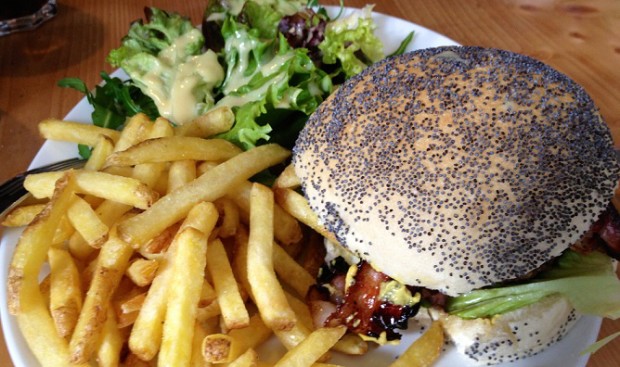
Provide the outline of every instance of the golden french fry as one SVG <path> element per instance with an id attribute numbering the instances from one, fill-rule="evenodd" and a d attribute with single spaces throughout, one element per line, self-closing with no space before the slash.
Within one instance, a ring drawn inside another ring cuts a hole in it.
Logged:
<path id="1" fill-rule="evenodd" d="M 303 367 L 310 366 L 321 358 L 343 336 L 346 331 L 346 327 L 342 326 L 331 328 L 321 328 L 314 331 L 304 340 L 295 347 L 287 352 L 273 367 Z"/>
<path id="2" fill-rule="evenodd" d="M 78 185 L 78 190 L 83 193 L 92 195 L 109 200 L 133 206 L 140 209 L 145 209 L 152 205 L 159 197 L 158 193 L 152 190 L 139 180 L 132 178 L 112 175 L 101 172 L 96 172 L 82 171 L 78 173 L 76 181 Z"/>
<path id="3" fill-rule="evenodd" d="M 130 353 L 125 359 L 124 363 L 121 365 L 124 367 L 152 367 L 156 365 L 150 361 L 146 361 L 141 359 L 136 355 L 132 353 Z"/>
<path id="4" fill-rule="evenodd" d="M 217 162 L 207 161 L 200 163 L 197 167 L 197 176 L 201 176 L 209 170 L 217 166 L 218 164 Z"/>
<path id="5" fill-rule="evenodd" d="M 171 136 L 146 140 L 123 151 L 116 152 L 109 156 L 106 162 L 106 167 L 115 166 L 131 166 L 144 163 L 165 162 L 184 160 L 211 161 L 220 161 L 229 159 L 238 154 L 242 151 L 239 147 L 223 139 L 206 139 L 194 137 Z"/>
<path id="6" fill-rule="evenodd" d="M 23 184 L 25 189 L 31 193 L 35 198 L 42 199 L 51 197 L 53 195 L 54 189 L 56 183 L 67 171 L 54 171 L 28 175 L 25 179 Z"/>
<path id="7" fill-rule="evenodd" d="M 163 330 L 162 342 L 157 363 L 162 366 L 180 366 L 189 365 L 191 358 L 191 351 L 196 311 L 204 278 L 204 270 L 206 263 L 206 259 L 208 235 L 188 226 L 179 235 L 179 246 L 173 259 L 171 283 L 174 286 L 169 289 L 166 315 Z"/>
<path id="8" fill-rule="evenodd" d="M 120 308 L 121 312 L 127 314 L 139 311 L 144 303 L 146 297 L 146 293 L 139 293 L 132 297 L 131 297 L 120 304 Z"/>
<path id="9" fill-rule="evenodd" d="M 110 227 L 118 220 L 129 211 L 133 208 L 128 205 L 109 200 L 105 200 L 97 207 L 95 211 L 100 219 L 106 226 Z M 75 232 L 69 240 L 69 249 L 72 255 L 82 260 L 88 259 L 95 249 L 86 243 L 86 242 L 79 233 Z"/>
<path id="10" fill-rule="evenodd" d="M 32 222 L 37 215 L 45 208 L 46 204 L 33 204 L 31 205 L 21 206 L 14 209 L 2 220 L 2 225 L 8 227 L 16 227 L 25 226 Z"/>
<path id="11" fill-rule="evenodd" d="M 228 334 L 239 346 L 234 349 L 231 358 L 237 358 L 239 354 L 236 353 L 242 353 L 251 348 L 256 348 L 269 339 L 272 334 L 272 330 L 265 324 L 259 314 L 254 314 L 250 319 L 249 325 L 246 328 L 230 330 Z"/>
<path id="12" fill-rule="evenodd" d="M 84 167 L 85 170 L 89 170 L 96 171 L 101 170 L 108 156 L 113 152 L 114 146 L 114 142 L 111 138 L 104 135 L 100 135 L 97 140 L 97 143 L 95 144 L 90 156 L 87 161 Z"/>
<path id="13" fill-rule="evenodd" d="M 240 283 L 243 289 L 249 292 L 250 286 L 248 278 L 248 265 L 247 260 L 249 235 L 246 228 L 244 226 L 240 226 L 234 238 L 235 251 L 234 251 L 232 264 L 237 281 Z"/>
<path id="14" fill-rule="evenodd" d="M 50 239 L 54 237 L 56 230 L 72 201 L 76 185 L 73 171 L 68 171 L 56 184 L 55 194 L 35 221 L 26 228 L 19 240 L 13 255 L 9 269 L 8 284 L 8 307 L 10 312 L 15 315 L 20 310 L 23 297 L 21 288 L 24 282 L 28 282 L 33 280 L 38 291 L 37 276 L 47 256 L 51 243 Z"/>
<path id="15" fill-rule="evenodd" d="M 207 329 L 209 326 L 204 326 L 198 322 L 194 322 L 194 330 L 192 343 L 191 350 L 191 360 L 189 366 L 192 367 L 207 367 L 211 365 L 211 364 L 205 361 L 203 357 L 202 352 L 201 346 L 203 341 L 206 336 L 215 332 L 214 327 Z"/>
<path id="16" fill-rule="evenodd" d="M 16 316 L 19 328 L 30 349 L 40 363 L 46 366 L 68 366 L 70 357 L 67 341 L 57 334 L 53 319 L 50 314 L 44 297 L 41 292 L 38 281 L 39 272 L 46 258 L 48 250 L 57 227 L 69 206 L 75 189 L 74 175 L 70 172 L 57 185 L 57 189 L 50 203 L 31 225 L 26 228 L 20 238 L 13 255 L 9 269 L 7 289 L 7 300 L 9 311 Z"/>
<path id="17" fill-rule="evenodd" d="M 293 164 L 289 164 L 280 174 L 275 181 L 272 188 L 278 188 L 282 189 L 285 188 L 292 189 L 296 189 L 301 186 L 301 182 L 295 173 Z"/>
<path id="18" fill-rule="evenodd" d="M 217 300 L 217 294 L 215 290 L 211 284 L 210 285 L 209 281 L 206 280 L 203 282 L 203 286 L 201 292 L 200 299 L 198 305 L 199 309 L 201 307 L 205 307 L 209 305 L 214 301 Z"/>
<path id="19" fill-rule="evenodd" d="M 178 236 L 175 236 L 164 258 L 160 264 L 157 274 L 150 287 L 143 305 L 133 326 L 129 339 L 129 349 L 143 360 L 151 360 L 158 352 L 162 342 L 163 326 L 166 313 L 168 290 L 172 287 L 172 260 L 175 256 L 179 246 Z M 200 203 L 192 208 L 180 228 L 180 232 L 187 228 L 194 228 L 203 233 L 208 237 L 216 224 L 218 215 L 217 210 L 213 204 L 207 203 Z"/>
<path id="20" fill-rule="evenodd" d="M 226 363 L 234 360 L 250 349 L 254 349 L 269 339 L 272 333 L 271 329 L 266 326 L 259 314 L 255 314 L 250 318 L 250 322 L 248 326 L 244 328 L 231 330 L 228 334 L 224 334 L 214 333 L 203 342 L 201 349 L 205 360 L 212 363 Z"/>
<path id="21" fill-rule="evenodd" d="M 308 328 L 300 322 L 294 324 L 292 328 L 288 330 L 274 330 L 274 333 L 278 339 L 287 350 L 290 350 L 294 348 L 309 336 L 312 331 L 313 330 Z M 326 359 L 330 356 L 326 355 L 324 359 Z"/>
<path id="22" fill-rule="evenodd" d="M 75 230 L 69 221 L 66 215 L 62 217 L 62 218 L 54 236 L 52 243 L 55 244 L 59 244 L 64 243 L 69 240 L 71 236 L 75 233 Z"/>
<path id="23" fill-rule="evenodd" d="M 147 162 L 135 165 L 132 172 L 131 177 L 139 180 L 149 187 L 154 188 L 157 183 L 161 181 L 160 178 L 166 167 L 165 162 Z M 173 130 L 169 121 L 163 118 L 158 118 L 152 126 L 148 134 L 148 139 L 166 138 L 172 136 Z M 123 154 L 124 151 L 114 153 L 108 157 L 107 161 L 116 154 Z M 135 147 L 133 146 L 127 149 L 132 149 Z"/>
<path id="24" fill-rule="evenodd" d="M 240 222 L 239 217 L 239 212 L 238 208 L 232 200 L 227 197 L 222 197 L 215 201 L 216 206 L 220 212 L 220 215 L 222 219 L 222 222 L 219 229 L 218 235 L 223 238 L 227 238 L 235 235 Z"/>
<path id="25" fill-rule="evenodd" d="M 128 242 L 139 245 L 149 240 L 169 226 L 183 218 L 195 204 L 201 201 L 213 201 L 223 196 L 233 187 L 241 183 L 257 173 L 284 160 L 290 155 L 289 151 L 277 145 L 272 144 L 260 146 L 242 153 L 215 167 L 190 183 L 168 194 L 160 199 L 147 210 L 142 213 L 119 224 L 119 234 Z"/>
<path id="26" fill-rule="evenodd" d="M 290 330 L 295 326 L 296 316 L 288 304 L 281 286 L 276 277 L 273 265 L 273 194 L 270 189 L 260 184 L 254 183 L 251 191 L 250 226 L 247 259 L 247 273 L 251 294 L 266 324 L 274 330 Z"/>
<path id="27" fill-rule="evenodd" d="M 249 323 L 249 315 L 240 293 L 229 262 L 226 252 L 222 243 L 219 238 L 209 243 L 209 255 L 207 264 L 207 268 L 212 279 L 217 295 L 218 303 L 220 307 L 225 324 L 228 329 L 236 329 L 246 327 Z"/>
<path id="28" fill-rule="evenodd" d="M 411 344 L 404 353 L 399 356 L 397 360 L 390 364 L 390 367 L 431 367 L 433 364 L 439 356 L 444 343 L 444 334 L 440 321 L 434 321 L 425 333 Z"/>
<path id="29" fill-rule="evenodd" d="M 168 181 L 168 186 L 167 188 L 168 192 L 173 191 L 182 186 L 192 181 L 197 177 L 196 164 L 195 160 L 179 160 L 171 163 L 169 172 Z"/>
<path id="30" fill-rule="evenodd" d="M 234 340 L 229 335 L 217 333 L 208 335 L 203 339 L 202 346 L 201 348 L 203 357 L 207 362 L 216 364 L 227 363 L 232 361 L 231 355 L 232 349 L 235 345 Z"/>
<path id="31" fill-rule="evenodd" d="M 82 305 L 82 292 L 78 269 L 73 259 L 66 250 L 58 248 L 51 248 L 48 252 L 48 259 L 50 267 L 50 312 L 55 323 L 58 334 L 64 338 L 70 337 L 76 325 Z"/>
<path id="32" fill-rule="evenodd" d="M 257 366 L 258 356 L 257 352 L 253 349 L 249 349 L 233 361 L 227 365 L 230 367 L 253 367 Z"/>
<path id="33" fill-rule="evenodd" d="M 285 283 L 295 290 L 300 297 L 305 297 L 309 288 L 316 283 L 314 278 L 283 249 L 278 245 L 274 243 L 273 246 L 273 257 L 274 269 L 283 283 Z"/>
<path id="34" fill-rule="evenodd" d="M 216 300 L 203 307 L 198 307 L 196 318 L 198 322 L 205 322 L 217 316 L 221 316 L 221 309 L 217 300 Z"/>
<path id="35" fill-rule="evenodd" d="M 292 216 L 280 207 L 277 203 L 274 207 L 274 234 L 279 243 L 286 245 L 294 244 L 300 241 L 302 237 L 302 231 L 299 222 Z M 240 184 L 232 191 L 227 196 L 229 197 L 236 203 L 240 210 L 241 219 L 246 223 L 249 223 L 250 201 L 250 193 L 252 184 L 247 181 Z"/>
<path id="36" fill-rule="evenodd" d="M 125 150 L 134 145 L 148 138 L 153 124 L 146 115 L 142 113 L 138 113 L 130 118 L 126 123 L 118 139 L 114 148 L 114 152 Z"/>
<path id="37" fill-rule="evenodd" d="M 114 175 L 107 173 L 94 171 L 79 170 L 75 172 L 77 188 L 76 190 L 82 193 L 133 206 L 142 209 L 148 208 L 158 197 L 158 193 L 152 190 L 138 180 L 133 178 Z M 24 182 L 24 186 L 35 198 L 43 198 L 51 196 L 55 182 L 62 176 L 63 172 L 45 172 L 27 176 Z"/>
<path id="38" fill-rule="evenodd" d="M 142 292 L 144 293 L 139 293 L 132 296 L 131 295 L 121 301 L 116 307 L 116 322 L 118 328 L 123 328 L 133 324 L 134 323 L 143 304 L 146 297 L 146 292 Z"/>
<path id="39" fill-rule="evenodd" d="M 149 285 L 153 280 L 157 272 L 159 265 L 159 261 L 155 259 L 146 259 L 140 258 L 131 262 L 131 263 L 127 269 L 126 274 L 136 285 L 143 287 Z"/>
<path id="40" fill-rule="evenodd" d="M 96 267 L 75 329 L 70 341 L 71 363 L 87 363 L 97 348 L 107 316 L 109 303 L 114 292 L 118 286 L 128 264 L 129 259 L 133 252 L 133 248 L 117 237 L 113 229 L 108 239 L 102 247 L 99 254 Z"/>
<path id="41" fill-rule="evenodd" d="M 103 328 L 102 335 L 96 355 L 96 360 L 99 367 L 112 367 L 119 366 L 121 353 L 124 342 L 123 336 L 116 321 L 116 317 L 111 307 L 108 307 L 108 314 Z"/>
<path id="42" fill-rule="evenodd" d="M 276 201 L 282 208 L 300 221 L 316 231 L 326 238 L 334 243 L 338 243 L 334 235 L 325 229 L 320 223 L 317 215 L 310 207 L 306 199 L 300 194 L 291 189 L 274 189 Z"/>
<path id="43" fill-rule="evenodd" d="M 97 214 L 87 202 L 76 194 L 74 197 L 74 201 L 68 211 L 67 216 L 71 224 L 87 243 L 92 247 L 99 248 L 104 241 L 106 240 L 109 229 L 107 225 L 102 221 Z"/>
<path id="44" fill-rule="evenodd" d="M 140 248 L 140 252 L 144 257 L 148 258 L 152 256 L 157 256 L 161 254 L 166 251 L 181 225 L 177 223 L 167 228 L 145 244 Z"/>
<path id="45" fill-rule="evenodd" d="M 48 120 L 41 121 L 38 126 L 41 136 L 46 139 L 53 140 L 57 140 L 77 143 L 93 147 L 97 144 L 100 135 L 106 136 L 114 141 L 118 141 L 120 136 L 120 132 L 110 129 L 100 127 L 90 124 L 52 119 L 46 119 Z"/>
<path id="46" fill-rule="evenodd" d="M 176 127 L 176 135 L 183 136 L 188 136 L 205 138 L 213 136 L 220 133 L 226 132 L 231 129 L 234 123 L 234 114 L 230 107 L 224 106 L 213 108 L 203 115 L 196 118 L 188 123 Z"/>

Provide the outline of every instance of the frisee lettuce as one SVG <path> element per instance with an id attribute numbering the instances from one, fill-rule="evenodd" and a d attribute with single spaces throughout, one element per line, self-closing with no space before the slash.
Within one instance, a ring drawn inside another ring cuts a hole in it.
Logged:
<path id="1" fill-rule="evenodd" d="M 372 18 L 372 6 L 368 5 L 361 10 L 328 23 L 325 33 L 325 39 L 319 44 L 319 48 L 323 53 L 323 62 L 327 64 L 334 64 L 339 63 L 346 78 L 348 78 L 359 73 L 369 65 L 384 58 L 383 43 L 374 33 L 376 26 Z"/>
<path id="2" fill-rule="evenodd" d="M 223 96 L 215 105 L 220 106 L 225 105 L 232 108 L 235 113 L 235 124 L 230 131 L 219 136 L 249 149 L 262 141 L 269 141 L 269 134 L 273 128 L 269 125 L 278 121 L 271 121 L 260 124 L 257 119 L 268 111 L 279 109 L 284 109 L 301 112 L 307 115 L 311 114 L 332 90 L 331 78 L 313 63 L 303 48 L 293 49 L 281 34 L 274 40 L 261 39 L 259 30 L 238 22 L 232 17 L 228 17 L 221 28 L 225 43 L 223 52 L 226 68 L 226 74 L 221 90 Z"/>
<path id="3" fill-rule="evenodd" d="M 449 313 L 467 319 L 490 317 L 517 309 L 534 303 L 550 295 L 559 294 L 567 298 L 574 308 L 580 313 L 616 319 L 620 316 L 620 281 L 616 275 L 611 258 L 601 252 L 593 252 L 586 255 L 568 249 L 558 260 L 554 267 L 541 273 L 533 279 L 523 284 L 502 286 L 493 288 L 476 290 L 449 300 L 447 307 Z"/>
<path id="4" fill-rule="evenodd" d="M 140 20 L 133 22 L 130 27 L 127 35 L 123 37 L 120 47 L 111 51 L 106 59 L 108 63 L 115 67 L 122 67 L 123 62 L 137 54 L 144 53 L 156 56 L 163 50 L 169 47 L 182 35 L 195 29 L 189 18 L 180 15 L 176 13 L 169 13 L 157 8 L 152 7 L 150 8 L 145 8 L 147 22 Z M 196 54 L 200 53 L 204 41 L 199 40 L 196 42 L 188 43 L 184 51 L 188 54 Z"/>

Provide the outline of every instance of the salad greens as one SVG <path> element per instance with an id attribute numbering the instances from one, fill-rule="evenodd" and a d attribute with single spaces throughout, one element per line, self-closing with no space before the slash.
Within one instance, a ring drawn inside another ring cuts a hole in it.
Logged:
<path id="1" fill-rule="evenodd" d="M 560 294 L 568 299 L 576 310 L 580 313 L 612 318 L 620 318 L 620 281 L 615 274 L 611 258 L 601 252 L 595 251 L 585 255 L 568 249 L 558 260 L 554 267 L 538 275 L 533 279 L 524 284 L 509 285 L 485 289 L 475 290 L 464 295 L 450 299 L 447 306 L 447 312 L 465 318 L 472 318 L 489 317 L 511 311 L 534 303 L 549 295 Z"/>
<path id="2" fill-rule="evenodd" d="M 187 33 L 195 30 L 189 19 L 178 14 L 174 13 L 168 13 L 162 10 L 155 8 L 146 8 L 145 10 L 148 22 L 146 24 L 141 20 L 134 22 L 131 24 L 127 35 L 123 38 L 121 47 L 113 50 L 108 55 L 107 60 L 112 66 L 121 67 L 124 60 L 126 60 L 137 54 L 144 53 L 156 56 L 163 50 L 170 46 L 181 36 Z M 188 54 L 199 54 L 203 45 L 199 38 L 192 43 L 188 43 L 184 52 Z"/>
<path id="3" fill-rule="evenodd" d="M 324 41 L 319 45 L 319 49 L 323 52 L 323 62 L 327 64 L 333 64 L 339 62 L 346 77 L 350 77 L 358 73 L 371 64 L 384 58 L 383 45 L 379 38 L 374 33 L 376 26 L 372 18 L 372 6 L 368 5 L 359 12 L 355 13 L 350 16 L 338 19 L 328 24 L 326 28 Z"/>
<path id="4" fill-rule="evenodd" d="M 146 19 L 133 22 L 120 46 L 109 53 L 107 61 L 113 66 L 122 68 L 130 78 L 126 83 L 105 76 L 106 83 L 91 94 L 80 80 L 66 79 L 59 84 L 80 90 L 96 108 L 92 119 L 96 125 L 114 128 L 121 128 L 125 118 L 139 112 L 147 113 L 151 117 L 163 116 L 175 124 L 183 124 L 217 106 L 230 106 L 235 114 L 235 124 L 231 130 L 218 136 L 247 149 L 270 141 L 291 148 L 306 119 L 339 84 L 384 56 L 382 42 L 373 34 L 376 27 L 372 19 L 370 6 L 332 20 L 316 0 L 212 0 L 205 11 L 202 27 L 195 27 L 187 17 L 155 8 L 145 8 Z M 408 37 L 398 50 L 402 53 L 412 37 Z"/>
<path id="5" fill-rule="evenodd" d="M 58 82 L 59 87 L 71 88 L 84 93 L 88 101 L 93 107 L 93 111 L 91 117 L 94 125 L 112 129 L 119 129 L 123 127 L 127 116 L 132 116 L 138 113 L 144 113 L 152 119 L 158 118 L 159 113 L 152 99 L 143 94 L 141 90 L 137 87 L 116 77 L 110 77 L 106 72 L 101 72 L 101 77 L 105 83 L 96 86 L 92 93 L 83 81 L 77 78 L 65 78 Z M 79 145 L 78 148 L 80 155 L 85 159 L 89 157 L 91 151 L 90 147 Z"/>

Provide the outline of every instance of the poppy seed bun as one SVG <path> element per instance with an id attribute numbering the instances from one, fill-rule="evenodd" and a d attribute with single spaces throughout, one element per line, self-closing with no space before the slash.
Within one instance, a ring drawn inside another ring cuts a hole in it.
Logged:
<path id="1" fill-rule="evenodd" d="M 327 229 L 334 233 L 339 242 L 380 271 L 405 284 L 437 289 L 451 296 L 506 280 L 522 277 L 560 254 L 583 235 L 609 203 L 618 179 L 618 167 L 609 130 L 592 101 L 583 89 L 564 75 L 531 58 L 502 50 L 455 46 L 420 50 L 383 60 L 349 80 L 327 99 L 309 119 L 294 147 L 293 164 L 309 203 Z"/>
<path id="2" fill-rule="evenodd" d="M 545 298 L 541 301 L 495 317 L 466 320 L 456 316 L 451 316 L 436 309 L 430 309 L 431 317 L 442 321 L 442 325 L 447 335 L 461 354 L 467 357 L 469 361 L 468 365 L 491 365 L 511 362 L 535 355 L 563 338 L 579 319 L 580 315 L 574 310 L 566 298 L 557 295 Z"/>

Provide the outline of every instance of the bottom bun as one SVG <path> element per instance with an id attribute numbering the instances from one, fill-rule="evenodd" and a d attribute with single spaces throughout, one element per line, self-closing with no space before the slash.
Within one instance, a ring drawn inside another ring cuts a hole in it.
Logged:
<path id="1" fill-rule="evenodd" d="M 473 365 L 489 365 L 509 362 L 535 355 L 564 337 L 580 317 L 565 298 L 560 296 L 550 296 L 537 303 L 491 318 L 486 318 L 467 320 L 435 309 L 429 310 L 432 318 L 442 322 L 446 335 L 450 338 L 458 351 L 469 358 Z"/>

